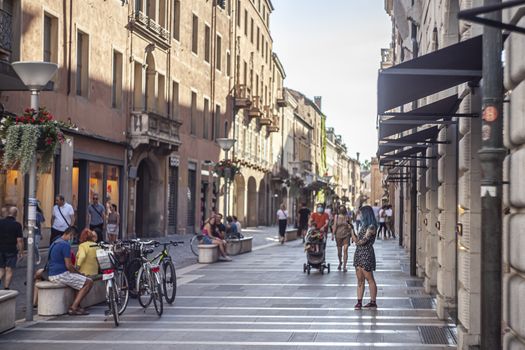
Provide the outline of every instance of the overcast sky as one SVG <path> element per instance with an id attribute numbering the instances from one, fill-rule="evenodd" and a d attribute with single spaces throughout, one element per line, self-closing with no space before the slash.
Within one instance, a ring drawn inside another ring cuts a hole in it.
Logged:
<path id="1" fill-rule="evenodd" d="M 286 86 L 300 91 L 313 100 L 313 96 L 323 96 L 322 109 L 327 118 L 327 125 L 335 127 L 336 133 L 341 134 L 351 156 L 355 157 L 355 152 L 361 152 L 361 161 L 376 154 L 377 146 L 377 133 L 375 128 L 376 114 L 376 93 L 377 75 L 380 59 L 380 48 L 389 46 L 391 33 L 391 22 L 384 10 L 384 0 L 272 0 L 275 10 L 272 15 L 270 24 L 274 45 L 274 50 L 282 62 L 287 76 L 285 82 Z"/>

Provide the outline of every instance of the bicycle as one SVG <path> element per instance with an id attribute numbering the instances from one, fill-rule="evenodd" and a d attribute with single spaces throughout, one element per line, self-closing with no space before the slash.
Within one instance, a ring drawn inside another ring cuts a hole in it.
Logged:
<path id="1" fill-rule="evenodd" d="M 159 242 L 151 241 L 145 242 L 139 241 L 140 251 L 141 266 L 138 272 L 136 282 L 136 287 L 139 304 L 145 309 L 153 302 L 156 313 L 161 316 L 163 312 L 163 299 L 160 272 L 160 266 L 149 261 L 147 256 L 155 251 L 151 248 L 145 248 L 145 246 L 157 245 Z"/>
<path id="2" fill-rule="evenodd" d="M 198 257 L 199 255 L 199 249 L 198 247 L 200 243 L 201 245 L 203 235 L 198 233 L 197 233 L 191 238 L 190 243 L 190 247 L 193 254 Z"/>
<path id="3" fill-rule="evenodd" d="M 119 268 L 119 262 L 113 250 L 113 245 L 102 242 L 90 246 L 103 248 L 96 251 L 97 260 L 102 271 L 102 280 L 105 281 L 106 287 L 106 299 L 109 309 L 105 311 L 106 316 L 112 315 L 115 324 L 118 328 L 120 321 L 120 316 L 124 311 L 126 309 L 129 298 L 127 280 L 123 270 Z"/>
<path id="4" fill-rule="evenodd" d="M 162 268 L 162 280 L 164 296 L 165 299 L 168 304 L 172 304 L 175 299 L 177 286 L 175 265 L 174 267 L 171 255 L 169 253 L 169 247 L 172 246 L 176 247 L 180 244 L 184 244 L 184 242 L 179 242 L 171 241 L 167 243 L 163 243 L 155 242 L 155 246 L 163 246 L 162 251 L 149 262 L 157 261 Z"/>

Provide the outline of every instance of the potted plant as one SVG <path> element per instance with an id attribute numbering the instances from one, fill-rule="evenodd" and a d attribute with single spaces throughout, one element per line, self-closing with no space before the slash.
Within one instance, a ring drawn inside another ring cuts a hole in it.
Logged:
<path id="1" fill-rule="evenodd" d="M 230 180 L 233 180 L 236 174 L 240 173 L 240 167 L 237 160 L 231 160 L 225 159 L 227 160 L 222 160 L 216 163 L 214 167 L 214 172 L 220 177 L 226 178 Z"/>

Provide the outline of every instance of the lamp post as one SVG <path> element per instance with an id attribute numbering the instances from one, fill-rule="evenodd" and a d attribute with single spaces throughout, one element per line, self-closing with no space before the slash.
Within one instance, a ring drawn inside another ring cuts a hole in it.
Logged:
<path id="1" fill-rule="evenodd" d="M 225 160 L 228 160 L 228 154 L 229 150 L 233 147 L 236 141 L 236 139 L 223 138 L 217 138 L 216 140 L 217 142 L 221 148 L 225 153 Z M 229 170 L 227 174 L 225 171 L 225 185 L 224 208 L 224 219 L 225 221 L 228 215 L 227 211 L 228 211 L 229 188 L 229 179 L 231 175 Z"/>
<path id="2" fill-rule="evenodd" d="M 33 321 L 33 302 L 34 264 L 34 235 L 36 224 L 36 209 L 37 205 L 36 192 L 36 180 L 37 162 L 36 155 L 34 155 L 29 171 L 29 185 L 28 202 L 27 225 L 28 229 L 27 246 L 27 273 L 26 278 L 27 282 L 26 291 L 26 321 Z M 39 107 L 39 93 L 55 74 L 57 70 L 57 64 L 46 62 L 13 62 L 11 65 L 22 81 L 29 89 L 31 93 L 31 108 L 38 111 Z"/>

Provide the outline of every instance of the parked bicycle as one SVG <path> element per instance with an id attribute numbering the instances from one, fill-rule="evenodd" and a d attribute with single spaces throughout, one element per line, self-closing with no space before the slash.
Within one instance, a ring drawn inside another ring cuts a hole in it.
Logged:
<path id="1" fill-rule="evenodd" d="M 181 241 L 177 242 L 171 241 L 167 243 L 163 243 L 155 242 L 155 246 L 162 246 L 163 248 L 161 252 L 156 256 L 149 261 L 153 263 L 158 262 L 162 270 L 162 278 L 163 294 L 165 299 L 168 304 L 172 304 L 175 300 L 177 285 L 176 276 L 176 272 L 172 257 L 169 252 L 169 248 L 172 246 L 176 247 L 180 244 L 185 244 Z"/>
<path id="2" fill-rule="evenodd" d="M 154 249 L 148 247 L 158 245 L 158 242 L 152 241 L 138 241 L 141 253 L 140 255 L 141 265 L 136 278 L 136 288 L 139 304 L 145 309 L 153 302 L 156 313 L 161 316 L 163 312 L 163 304 L 162 281 L 160 274 L 160 266 L 157 264 L 153 264 L 147 257 L 148 255 L 153 253 Z"/>
<path id="3" fill-rule="evenodd" d="M 198 247 L 200 243 L 201 245 L 203 235 L 199 233 L 197 233 L 191 238 L 190 243 L 190 247 L 193 254 L 198 257 L 199 255 L 199 249 Z"/>

